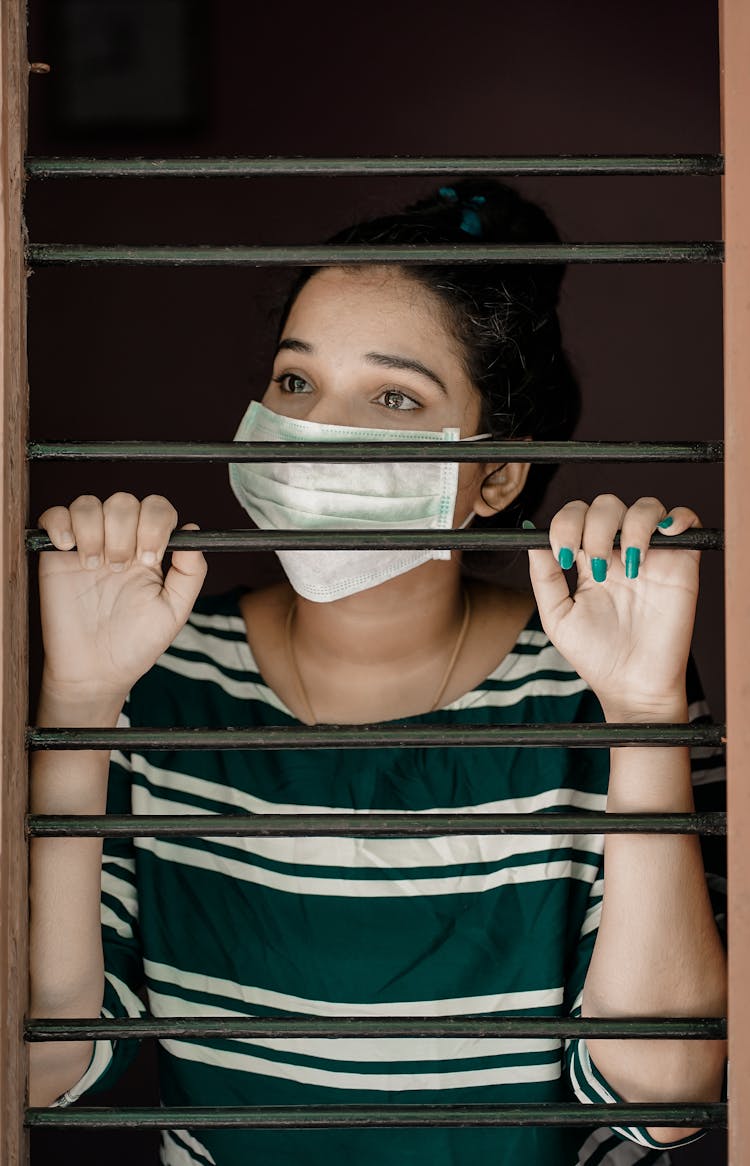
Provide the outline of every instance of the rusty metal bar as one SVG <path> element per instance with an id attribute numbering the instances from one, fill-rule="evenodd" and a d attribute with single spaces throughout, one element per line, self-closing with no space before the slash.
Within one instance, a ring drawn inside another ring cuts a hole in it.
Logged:
<path id="1" fill-rule="evenodd" d="M 453 814 L 408 813 L 356 813 L 231 815 L 27 815 L 28 836 L 61 837 L 222 837 L 226 836 L 255 837 L 329 836 L 388 837 L 504 834 L 637 833 L 723 835 L 726 831 L 726 818 L 724 812 L 656 813 Z"/>
<path id="2" fill-rule="evenodd" d="M 478 244 L 471 246 L 340 246 L 152 245 L 148 246 L 35 243 L 27 247 L 28 262 L 33 267 L 68 265 L 187 266 L 308 266 L 377 264 L 426 265 L 505 263 L 719 263 L 723 260 L 723 243 L 716 241 L 687 241 L 683 242 L 651 243 Z"/>
<path id="3" fill-rule="evenodd" d="M 732 1166 L 750 1166 L 750 997 L 747 990 L 750 979 L 750 915 L 747 898 L 750 885 L 750 777 L 750 689 L 748 659 L 750 640 L 750 543 L 750 467 L 747 456 L 750 429 L 750 147 L 750 9 L 744 0 L 719 0 L 721 79 L 722 144 L 726 155 L 726 175 L 722 183 L 723 224 L 727 261 L 723 277 L 726 446 L 725 504 L 728 539 L 726 565 L 726 684 L 728 733 L 728 867 L 729 991 L 731 1087 L 729 1134 L 729 1160 Z"/>
<path id="4" fill-rule="evenodd" d="M 285 549 L 424 549 L 497 550 L 503 549 L 549 547 L 549 531 L 543 528 L 538 530 L 488 529 L 361 531 L 276 530 L 176 531 L 170 536 L 166 549 L 199 549 L 207 551 L 263 551 Z M 713 528 L 702 528 L 667 537 L 658 532 L 653 535 L 649 544 L 661 548 L 695 548 L 705 550 L 720 550 L 723 546 L 723 531 Z M 26 546 L 29 551 L 55 550 L 46 531 L 31 529 L 26 532 Z M 613 546 L 620 547 L 620 535 L 618 531 Z"/>
<path id="5" fill-rule="evenodd" d="M 196 1129 L 316 1129 L 349 1128 L 550 1126 L 583 1127 L 602 1125 L 721 1128 L 726 1125 L 726 1105 L 719 1103 L 583 1104 L 577 1103 L 538 1103 L 522 1105 L 394 1105 L 231 1107 L 96 1108 L 92 1107 L 56 1108 L 28 1108 L 25 1122 L 30 1128 L 79 1129 L 162 1129 L 190 1127 Z"/>
<path id="6" fill-rule="evenodd" d="M 50 442 L 32 441 L 26 446 L 29 461 L 98 461 L 261 462 L 322 461 L 334 463 L 354 462 L 419 461 L 560 463 L 565 462 L 640 462 L 719 463 L 724 458 L 722 441 L 650 442 L 559 442 L 545 441 L 525 442 L 492 440 L 471 445 L 448 441 L 422 442 L 274 442 L 271 459 L 268 442 L 156 442 L 152 441 Z"/>
<path id="7" fill-rule="evenodd" d="M 448 175 L 452 177 L 472 175 L 541 176 L 644 176 L 673 175 L 714 176 L 723 174 L 722 156 L 702 154 L 694 155 L 639 156 L 563 155 L 554 156 L 480 157 L 365 157 L 339 158 L 285 157 L 206 157 L 155 159 L 145 158 L 31 157 L 26 159 L 26 172 L 30 178 L 87 178 L 152 177 L 187 178 L 285 176 L 367 176 Z"/>
<path id="8" fill-rule="evenodd" d="M 590 1036 L 625 1039 L 684 1039 L 707 1040 L 724 1039 L 726 1035 L 726 1018 L 634 1018 L 547 1017 L 535 1016 L 456 1017 L 425 1018 L 419 1017 L 332 1017 L 295 1018 L 284 1016 L 246 1017 L 148 1017 L 140 1018 L 35 1019 L 26 1021 L 25 1040 L 32 1042 L 50 1041 L 182 1037 L 241 1039 L 328 1038 L 456 1037 L 465 1038 L 574 1038 Z"/>
<path id="9" fill-rule="evenodd" d="M 362 725 L 265 726 L 258 728 L 115 728 L 101 729 L 81 728 L 28 727 L 27 744 L 29 749 L 82 749 L 160 750 L 193 749 L 197 750 L 310 749 L 366 749 L 386 747 L 563 747 L 590 748 L 636 746 L 717 746 L 725 740 L 723 725 L 580 723 L 573 725 L 492 725 L 398 724 L 387 723 Z"/>

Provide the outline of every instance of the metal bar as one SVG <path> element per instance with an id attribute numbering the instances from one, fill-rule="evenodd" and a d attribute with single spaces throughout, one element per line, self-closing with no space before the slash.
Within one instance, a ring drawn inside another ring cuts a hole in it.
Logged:
<path id="1" fill-rule="evenodd" d="M 727 266 L 723 274 L 725 407 L 727 452 L 725 479 L 725 510 L 729 538 L 726 568 L 726 681 L 727 717 L 731 732 L 727 780 L 729 820 L 728 847 L 729 1009 L 732 1019 L 729 1036 L 732 1084 L 729 1132 L 729 1159 L 732 1166 L 750 1166 L 750 917 L 746 894 L 750 881 L 750 775 L 747 764 L 750 753 L 750 673 L 748 651 L 750 640 L 750 592 L 746 583 L 750 572 L 750 548 L 747 537 L 750 520 L 750 468 L 747 455 L 750 432 L 750 155 L 750 9 L 744 0 L 719 0 L 719 25 L 722 141 L 727 157 L 726 177 L 722 184 L 723 233 L 726 240 Z"/>
<path id="2" fill-rule="evenodd" d="M 192 178 L 282 176 L 357 176 L 458 175 L 555 176 L 691 175 L 714 176 L 723 174 L 722 156 L 704 154 L 692 155 L 643 156 L 563 155 L 552 156 L 482 157 L 362 157 L 340 158 L 286 157 L 136 158 L 30 157 L 25 160 L 28 177 L 47 178 L 187 177 Z"/>
<path id="3" fill-rule="evenodd" d="M 148 246 L 35 243 L 28 246 L 28 262 L 33 267 L 56 265 L 201 266 L 314 266 L 383 263 L 423 265 L 489 263 L 688 263 L 722 262 L 724 245 L 720 240 L 659 243 L 624 242 L 616 243 L 512 244 L 478 244 L 471 246 L 340 246 L 152 245 Z"/>
<path id="4" fill-rule="evenodd" d="M 284 530 L 176 531 L 170 536 L 166 550 L 199 549 L 209 551 L 264 551 L 284 549 L 431 549 L 484 550 L 549 547 L 549 530 L 490 530 L 461 530 L 359 531 L 347 530 L 329 531 L 307 530 L 302 531 Z M 695 548 L 705 550 L 721 550 L 723 546 L 723 531 L 713 528 L 702 528 L 667 537 L 660 533 L 654 534 L 649 544 L 661 548 Z M 26 546 L 29 551 L 55 550 L 46 531 L 36 528 L 26 531 Z M 619 531 L 614 538 L 614 547 L 620 547 Z"/>
<path id="5" fill-rule="evenodd" d="M 557 747 L 594 748 L 616 746 L 714 746 L 724 742 L 724 727 L 720 725 L 595 723 L 571 725 L 407 725 L 379 724 L 357 725 L 269 726 L 261 728 L 80 728 L 28 727 L 27 744 L 29 749 L 66 749 L 231 750 L 275 749 L 415 747 Z"/>
<path id="6" fill-rule="evenodd" d="M 421 442 L 273 442 L 272 456 L 267 442 L 162 442 L 146 441 L 54 442 L 32 441 L 26 446 L 29 461 L 92 461 L 265 462 L 322 461 L 334 463 L 357 462 L 419 461 L 556 463 L 561 462 L 642 462 L 717 463 L 723 460 L 723 443 L 719 441 L 695 442 L 551 442 L 485 441 L 474 444 L 443 441 Z"/>
<path id="7" fill-rule="evenodd" d="M 108 1039 L 112 1040 L 175 1037 L 197 1037 L 203 1039 L 395 1038 L 399 1037 L 420 1038 L 449 1037 L 473 1039 L 494 1038 L 570 1038 L 589 1037 L 627 1039 L 677 1039 L 706 1040 L 725 1039 L 727 1026 L 725 1018 L 613 1018 L 520 1016 L 427 1018 L 419 1017 L 392 1017 L 292 1018 L 284 1016 L 245 1017 L 149 1017 L 142 1018 L 26 1019 L 24 1037 L 28 1042 Z"/>
<path id="8" fill-rule="evenodd" d="M 27 835 L 42 837 L 268 837 L 325 836 L 388 837 L 399 836 L 436 837 L 449 835 L 530 834 L 542 833 L 550 835 L 636 833 L 724 835 L 726 831 L 726 817 L 723 812 L 618 814 L 595 813 L 583 814 L 430 814 L 408 813 L 374 813 L 361 814 L 165 815 L 27 815 Z"/>
<path id="9" fill-rule="evenodd" d="M 551 1126 L 582 1127 L 604 1125 L 722 1128 L 726 1125 L 726 1105 L 719 1103 L 582 1104 L 578 1103 L 538 1103 L 534 1104 L 460 1105 L 392 1105 L 232 1107 L 120 1107 L 30 1108 L 26 1110 L 25 1122 L 30 1128 L 123 1129 L 162 1129 L 190 1127 L 196 1129 L 287 1129 L 342 1128 Z"/>

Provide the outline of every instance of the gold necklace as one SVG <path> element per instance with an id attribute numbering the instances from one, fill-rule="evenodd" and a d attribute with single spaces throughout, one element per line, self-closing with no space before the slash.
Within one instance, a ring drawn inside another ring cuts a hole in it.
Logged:
<path id="1" fill-rule="evenodd" d="M 471 614 L 471 603 L 468 589 L 463 586 L 462 591 L 464 609 L 462 621 L 451 656 L 442 678 L 432 705 L 428 711 L 436 711 L 439 706 L 453 672 L 468 632 Z M 285 640 L 288 659 L 309 721 L 314 724 L 318 723 L 300 672 L 294 649 L 292 635 L 292 626 L 297 604 L 296 596 L 288 608 L 285 624 Z"/>

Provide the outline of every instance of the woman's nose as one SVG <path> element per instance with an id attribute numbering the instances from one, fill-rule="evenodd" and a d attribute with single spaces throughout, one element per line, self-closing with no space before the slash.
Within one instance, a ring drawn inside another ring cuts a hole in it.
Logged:
<path id="1" fill-rule="evenodd" d="M 366 423 L 358 413 L 355 405 L 350 398 L 343 394 L 328 393 L 324 394 L 320 393 L 311 403 L 310 408 L 305 414 L 305 420 L 322 424 L 345 425 L 361 425 Z"/>

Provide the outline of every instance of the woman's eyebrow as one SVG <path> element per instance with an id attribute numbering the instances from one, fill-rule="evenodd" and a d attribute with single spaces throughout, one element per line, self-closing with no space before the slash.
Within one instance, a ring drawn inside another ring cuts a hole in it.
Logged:
<path id="1" fill-rule="evenodd" d="M 306 354 L 310 354 L 314 352 L 314 347 L 310 343 L 294 338 L 285 338 L 280 341 L 277 348 L 277 353 L 285 349 Z"/>
<path id="2" fill-rule="evenodd" d="M 364 354 L 364 359 L 369 363 L 383 367 L 415 372 L 433 381 L 446 394 L 447 389 L 444 383 L 435 372 L 418 360 L 394 354 L 389 354 L 374 352 Z M 306 354 L 312 354 L 315 350 L 313 345 L 308 342 L 288 336 L 280 341 L 277 351 L 289 350 Z"/>
<path id="3" fill-rule="evenodd" d="M 374 352 L 365 354 L 365 361 L 384 367 L 415 372 L 433 381 L 446 394 L 447 389 L 444 383 L 437 374 L 418 360 L 393 354 L 386 354 Z"/>

